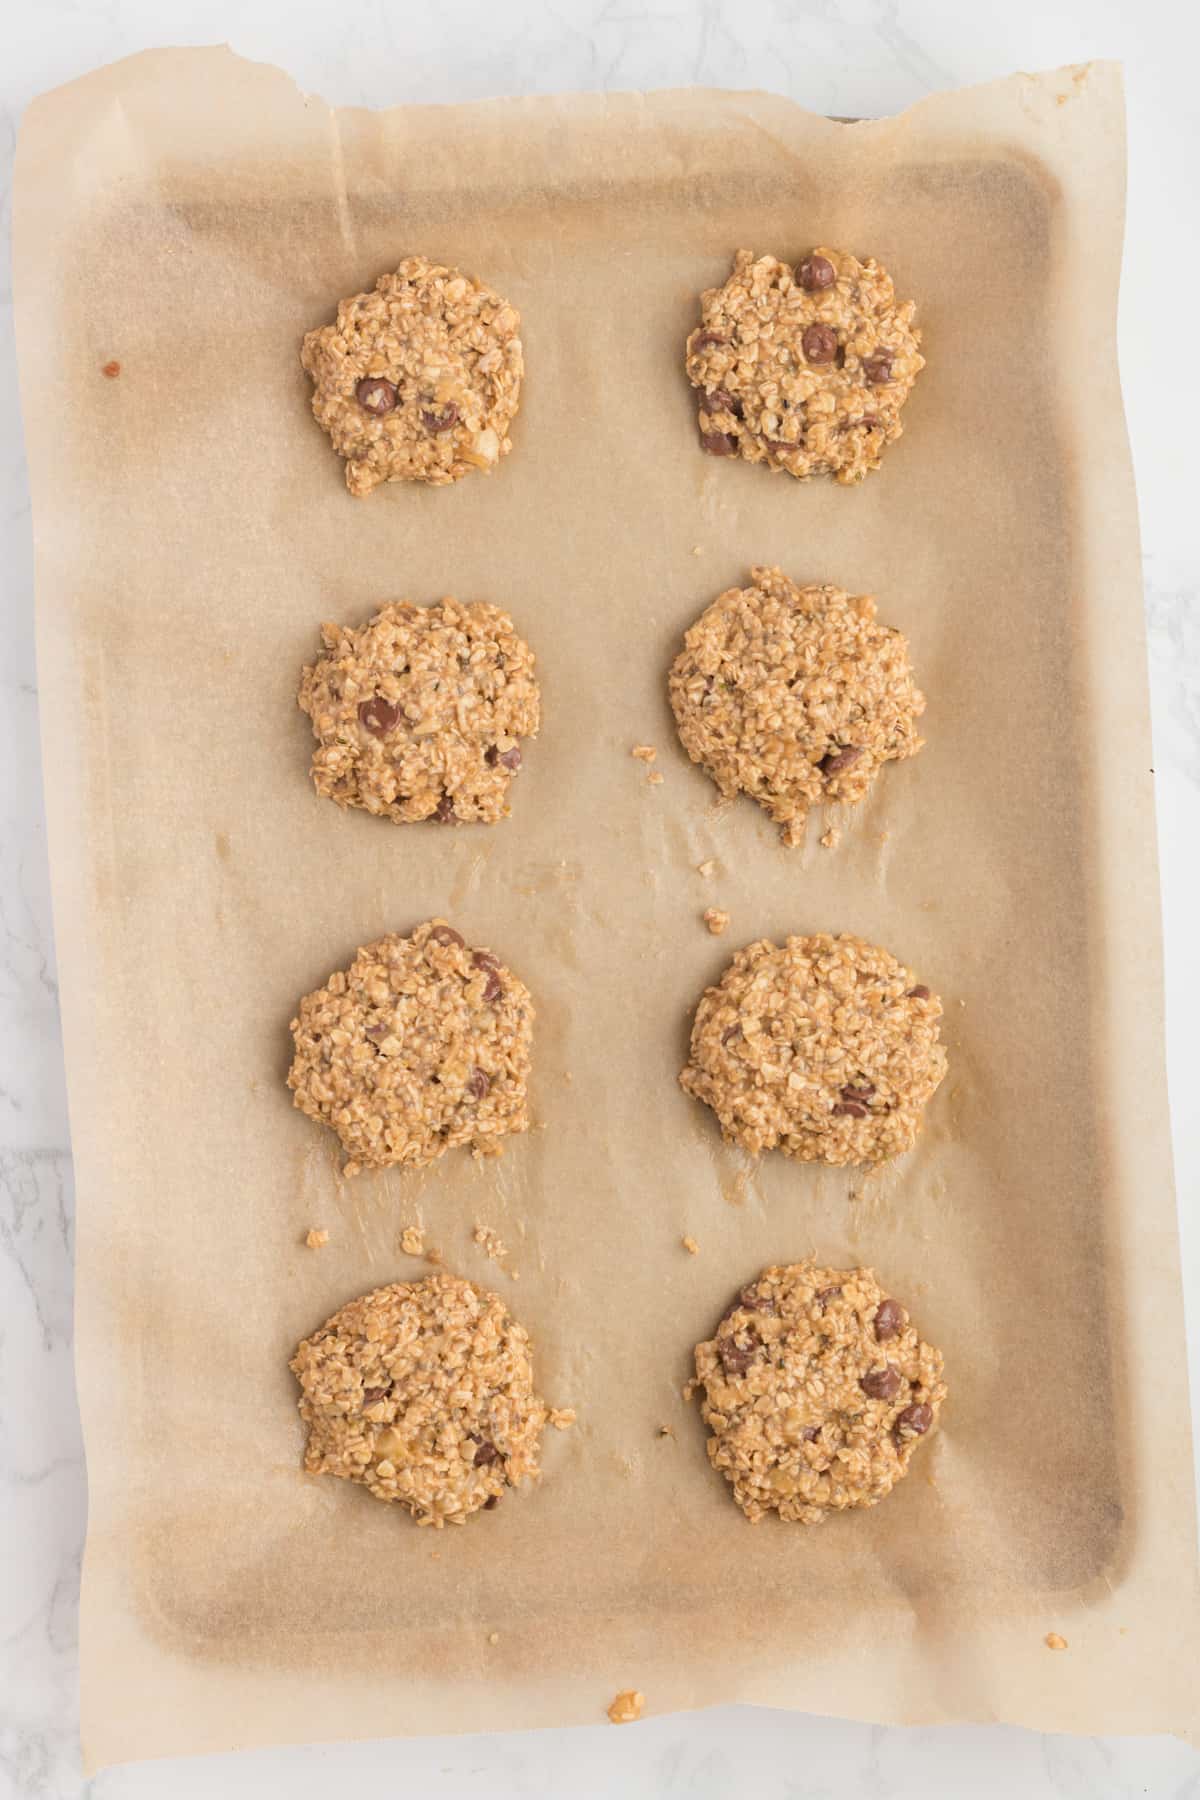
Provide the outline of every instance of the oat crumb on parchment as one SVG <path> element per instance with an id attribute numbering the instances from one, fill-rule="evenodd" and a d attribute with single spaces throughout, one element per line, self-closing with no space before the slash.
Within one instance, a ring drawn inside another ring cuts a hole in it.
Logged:
<path id="1" fill-rule="evenodd" d="M 661 1424 L 657 1429 L 657 1434 L 659 1438 L 674 1438 L 674 1430 L 672 1426 L 668 1424 Z"/>
<path id="2" fill-rule="evenodd" d="M 329 1230 L 318 1228 L 311 1228 L 307 1233 L 304 1241 L 306 1246 L 311 1249 L 316 1249 L 325 1246 L 329 1240 Z"/>
<path id="3" fill-rule="evenodd" d="M 637 1721 L 641 1718 L 645 1704 L 645 1695 L 639 1690 L 622 1690 L 616 1696 L 606 1711 L 611 1722 L 618 1725 Z"/>
<path id="4" fill-rule="evenodd" d="M 709 858 L 697 865 L 697 872 L 705 879 L 711 878 L 715 872 L 716 868 L 716 864 L 715 859 Z"/>
<path id="5" fill-rule="evenodd" d="M 664 778 L 660 771 L 651 770 L 647 776 L 647 785 L 659 785 L 663 784 Z"/>
<path id="6" fill-rule="evenodd" d="M 577 1416 L 575 1408 L 550 1408 L 548 1415 L 548 1419 L 551 1426 L 560 1431 L 569 1429 L 576 1421 Z"/>
<path id="7" fill-rule="evenodd" d="M 696 1239 L 691 1234 L 686 1234 L 681 1237 L 681 1246 L 692 1256 L 698 1255 L 700 1247 Z"/>
<path id="8" fill-rule="evenodd" d="M 500 1643 L 500 1633 L 493 1631 L 488 1636 L 488 1642 L 492 1647 Z"/>
<path id="9" fill-rule="evenodd" d="M 657 752 L 654 746 L 647 745 L 635 745 L 631 752 L 632 757 L 648 764 L 653 763 L 656 759 Z"/>
<path id="10" fill-rule="evenodd" d="M 830 826 L 819 839 L 822 847 L 831 850 L 835 849 L 840 842 L 841 834 L 839 829 L 835 826 Z"/>
<path id="11" fill-rule="evenodd" d="M 425 1253 L 425 1243 L 423 1227 L 417 1223 L 404 1228 L 401 1237 L 401 1248 L 404 1254 L 415 1257 L 422 1257 Z"/>
<path id="12" fill-rule="evenodd" d="M 1058 1633 L 1053 1631 L 1048 1633 L 1044 1640 L 1046 1647 L 1054 1651 L 1066 1650 L 1068 1646 L 1067 1640 Z"/>
<path id="13" fill-rule="evenodd" d="M 710 933 L 714 935 L 720 935 L 724 933 L 730 924 L 730 915 L 727 910 L 716 908 L 707 908 L 703 914 L 703 919 Z"/>
<path id="14" fill-rule="evenodd" d="M 484 1250 L 485 1254 L 492 1260 L 502 1264 L 508 1254 L 507 1246 L 499 1235 L 493 1228 L 477 1223 L 473 1232 L 473 1241 Z"/>

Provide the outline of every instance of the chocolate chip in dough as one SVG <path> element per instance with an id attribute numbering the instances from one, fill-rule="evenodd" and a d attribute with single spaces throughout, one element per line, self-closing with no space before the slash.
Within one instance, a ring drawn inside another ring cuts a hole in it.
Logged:
<path id="1" fill-rule="evenodd" d="M 358 710 L 359 719 L 365 729 L 375 736 L 382 737 L 393 731 L 400 718 L 401 712 L 400 706 L 377 694 L 371 699 L 360 703 Z"/>
<path id="2" fill-rule="evenodd" d="M 885 1341 L 898 1335 L 903 1329 L 907 1321 L 907 1316 L 904 1310 L 894 1298 L 885 1298 L 880 1304 L 875 1315 L 874 1328 L 877 1341 Z"/>
<path id="3" fill-rule="evenodd" d="M 902 1410 L 896 1420 L 894 1429 L 897 1439 L 902 1442 L 925 1434 L 930 1428 L 933 1418 L 932 1408 L 927 1403 L 915 1403 Z"/>
<path id="4" fill-rule="evenodd" d="M 797 277 L 800 287 L 808 292 L 815 292 L 831 287 L 836 279 L 836 272 L 832 263 L 826 258 L 818 254 L 812 254 L 802 260 L 797 269 Z"/>
<path id="5" fill-rule="evenodd" d="M 825 755 L 817 765 L 823 774 L 827 776 L 838 773 L 854 764 L 864 754 L 861 746 L 848 745 L 844 747 L 837 747 Z"/>
<path id="6" fill-rule="evenodd" d="M 899 1391 L 902 1380 L 901 1372 L 892 1364 L 886 1363 L 882 1369 L 872 1370 L 861 1378 L 860 1385 L 863 1391 L 872 1399 L 891 1400 Z"/>
<path id="7" fill-rule="evenodd" d="M 806 328 L 801 341 L 804 355 L 809 364 L 820 366 L 834 362 L 837 353 L 838 343 L 836 334 L 832 327 L 818 322 Z"/>
<path id="8" fill-rule="evenodd" d="M 398 392 L 396 386 L 388 380 L 377 377 L 365 377 L 356 384 L 355 397 L 364 410 L 376 417 L 383 416 L 392 411 L 397 404 Z"/>
<path id="9" fill-rule="evenodd" d="M 465 947 L 465 941 L 461 934 L 447 924 L 441 923 L 433 926 L 429 934 L 429 940 L 444 946 L 455 945 L 459 947 Z"/>

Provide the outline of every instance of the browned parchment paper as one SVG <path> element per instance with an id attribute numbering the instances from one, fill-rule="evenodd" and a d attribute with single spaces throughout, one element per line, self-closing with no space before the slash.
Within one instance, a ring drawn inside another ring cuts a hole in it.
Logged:
<path id="1" fill-rule="evenodd" d="M 700 92 L 340 114 L 221 50 L 141 55 L 39 101 L 23 127 L 16 216 L 22 390 L 33 480 L 46 773 L 79 1203 L 78 1362 L 92 1495 L 83 1605 L 83 1716 L 89 1762 L 298 1739 L 595 1721 L 618 1686 L 644 1688 L 651 1712 L 736 1698 L 882 1720 L 998 1719 L 1080 1730 L 1184 1729 L 1194 1722 L 1195 1562 L 1177 1255 L 1161 1059 L 1159 950 L 1136 520 L 1113 347 L 1124 181 L 1119 75 L 1100 64 L 937 98 L 892 121 L 840 127 L 767 95 Z M 420 1217 L 451 1266 L 499 1286 L 534 1335 L 542 1389 L 580 1423 L 546 1444 L 544 1483 L 463 1530 L 434 1535 L 344 1484 L 302 1478 L 289 1350 L 343 1300 L 422 1266 L 399 1253 L 400 1229 Z M 706 1463 L 699 1417 L 680 1398 L 692 1348 L 745 1277 L 807 1252 L 876 1264 L 946 1355 L 952 1394 L 936 1438 L 886 1505 L 812 1529 L 747 1525 Z M 755 560 L 871 592 L 910 638 L 928 703 L 926 752 L 885 772 L 837 851 L 787 852 L 750 802 L 722 809 L 673 741 L 663 677 L 684 625 Z M 692 1004 L 740 942 L 807 929 L 853 930 L 891 946 L 945 997 L 951 1070 L 916 1153 L 880 1178 L 739 1160 L 676 1083 Z M 424 1175 L 339 1179 L 332 1142 L 289 1106 L 287 1022 L 296 999 L 375 935 L 445 913 L 522 973 L 538 999 L 534 1132 L 482 1169 L 458 1154 Z M 452 593 L 506 604 L 540 656 L 546 723 L 499 829 L 393 828 L 314 798 L 295 683 L 323 618 L 361 620 L 384 598 Z M 795 256 L 822 240 L 876 254 L 919 302 L 928 363 L 883 472 L 852 492 L 701 456 L 680 357 L 700 289 L 723 278 L 738 245 Z M 309 412 L 300 334 L 414 249 L 480 272 L 522 309 L 529 377 L 512 456 L 491 479 L 353 501 Z M 511 1278 L 471 1243 L 477 1221 L 513 1246 Z M 699 923 L 712 903 L 734 920 L 719 943 Z M 661 786 L 628 753 L 657 743 Z M 331 1231 L 319 1254 L 300 1247 L 310 1224 Z"/>

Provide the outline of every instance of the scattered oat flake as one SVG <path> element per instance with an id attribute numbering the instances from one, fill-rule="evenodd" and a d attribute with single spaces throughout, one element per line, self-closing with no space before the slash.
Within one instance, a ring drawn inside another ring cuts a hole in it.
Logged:
<path id="1" fill-rule="evenodd" d="M 577 1415 L 574 1408 L 550 1408 L 548 1416 L 550 1424 L 556 1429 L 561 1430 L 569 1429 L 576 1421 Z"/>
<path id="2" fill-rule="evenodd" d="M 836 848 L 840 842 L 840 829 L 831 825 L 822 836 L 820 842 L 823 847 L 831 850 Z"/>
<path id="3" fill-rule="evenodd" d="M 1067 1640 L 1056 1632 L 1049 1632 L 1044 1640 L 1046 1647 L 1054 1651 L 1066 1650 L 1068 1646 Z"/>
<path id="4" fill-rule="evenodd" d="M 500 1640 L 500 1633 L 493 1631 L 488 1636 L 488 1643 L 493 1646 L 497 1645 Z"/>
<path id="5" fill-rule="evenodd" d="M 490 1227 L 478 1223 L 474 1229 L 473 1238 L 474 1242 L 484 1249 L 486 1255 L 493 1261 L 502 1262 L 508 1253 L 507 1247 L 497 1232 Z"/>
<path id="6" fill-rule="evenodd" d="M 700 556 L 702 553 L 702 546 L 697 544 L 698 545 L 693 546 L 692 553 L 693 556 Z"/>
<path id="7" fill-rule="evenodd" d="M 697 865 L 697 872 L 705 879 L 711 878 L 715 871 L 716 867 L 715 860 L 710 858 Z"/>
<path id="8" fill-rule="evenodd" d="M 721 935 L 727 929 L 730 922 L 730 915 L 727 911 L 717 908 L 707 908 L 703 914 L 704 921 L 709 931 L 714 935 Z"/>
<path id="9" fill-rule="evenodd" d="M 661 1438 L 674 1438 L 674 1431 L 672 1426 L 668 1424 L 663 1424 L 658 1427 L 658 1436 Z"/>
<path id="10" fill-rule="evenodd" d="M 610 1721 L 618 1725 L 637 1721 L 642 1715 L 645 1704 L 645 1695 L 637 1690 L 624 1690 L 618 1693 L 607 1710 Z"/>
<path id="11" fill-rule="evenodd" d="M 660 772 L 652 771 L 647 775 L 647 783 L 650 785 L 661 785 L 665 779 Z"/>
<path id="12" fill-rule="evenodd" d="M 404 1229 L 401 1238 L 401 1247 L 404 1254 L 416 1257 L 425 1255 L 425 1245 L 423 1228 L 419 1225 L 410 1225 Z"/>
<path id="13" fill-rule="evenodd" d="M 689 1234 L 684 1234 L 681 1239 L 682 1247 L 690 1254 L 694 1256 L 699 1253 L 699 1245 L 696 1239 Z"/>
<path id="14" fill-rule="evenodd" d="M 312 1228 L 307 1233 L 304 1241 L 307 1247 L 314 1249 L 322 1247 L 329 1242 L 329 1232 L 324 1229 Z"/>
<path id="15" fill-rule="evenodd" d="M 655 762 L 657 753 L 653 746 L 645 745 L 635 745 L 630 753 L 634 758 L 649 764 Z"/>

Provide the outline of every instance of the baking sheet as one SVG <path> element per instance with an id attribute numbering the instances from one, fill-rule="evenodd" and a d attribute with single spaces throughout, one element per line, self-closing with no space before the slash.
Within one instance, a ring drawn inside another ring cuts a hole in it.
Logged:
<path id="1" fill-rule="evenodd" d="M 1048 1729 L 1186 1731 L 1195 1721 L 1195 1551 L 1178 1265 L 1162 1064 L 1158 916 L 1136 518 L 1112 341 L 1124 200 L 1120 75 L 1102 63 L 934 98 L 894 120 L 838 126 L 765 94 L 686 92 L 335 113 L 275 71 L 211 50 L 142 54 L 41 99 L 22 127 L 15 216 L 20 374 L 33 489 L 46 784 L 79 1208 L 77 1358 L 91 1490 L 82 1623 L 83 1734 L 88 1763 L 269 1742 L 596 1721 L 618 1687 L 643 1688 L 650 1712 L 741 1699 L 880 1720 L 1003 1719 Z M 352 1294 L 423 1271 L 398 1240 L 419 1219 L 451 1267 L 498 1287 L 533 1335 L 541 1390 L 580 1421 L 545 1444 L 545 1481 L 464 1530 L 431 1534 L 344 1483 L 303 1478 L 289 1350 Z M 706 1462 L 699 1415 L 681 1399 L 692 1351 L 742 1280 L 803 1253 L 875 1265 L 945 1354 L 951 1393 L 939 1431 L 886 1505 L 812 1529 L 747 1524 Z M 906 631 L 929 703 L 922 756 L 884 771 L 837 848 L 788 851 L 749 801 L 723 807 L 674 741 L 664 677 L 685 625 L 755 561 L 879 596 L 881 617 Z M 853 931 L 886 944 L 944 997 L 950 1070 L 916 1152 L 882 1175 L 744 1160 L 676 1085 L 694 1000 L 744 941 L 811 930 Z M 291 1108 L 284 1084 L 293 1003 L 368 940 L 440 913 L 501 955 L 536 995 L 534 1130 L 496 1162 L 340 1179 L 334 1142 Z M 384 599 L 448 594 L 504 604 L 539 656 L 545 721 L 500 828 L 392 827 L 316 800 L 295 684 L 326 617 L 358 623 Z M 875 254 L 918 302 L 927 363 L 883 470 L 854 491 L 702 457 L 681 352 L 702 288 L 723 280 L 738 246 L 796 256 L 821 241 Z M 477 272 L 520 307 L 529 373 L 513 453 L 492 478 L 352 500 L 309 410 L 300 335 L 413 250 Z M 471 1241 L 481 1223 L 511 1246 L 505 1270 Z M 709 904 L 733 915 L 719 942 L 699 922 Z M 656 743 L 660 786 L 628 752 Z"/>

